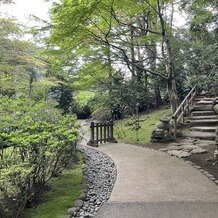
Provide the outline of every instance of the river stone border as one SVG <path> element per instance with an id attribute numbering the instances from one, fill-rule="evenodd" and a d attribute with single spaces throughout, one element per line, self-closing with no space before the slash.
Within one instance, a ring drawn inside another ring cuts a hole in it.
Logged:
<path id="1" fill-rule="evenodd" d="M 83 185 L 84 189 L 84 193 L 81 194 L 78 200 L 76 200 L 73 207 L 68 209 L 68 217 L 81 218 L 89 217 L 93 217 L 104 203 L 108 201 L 116 180 L 117 175 L 117 171 L 114 162 L 106 155 L 98 151 L 91 148 L 80 143 L 76 147 L 85 154 L 86 158 L 84 166 L 84 172 L 85 180 Z"/>

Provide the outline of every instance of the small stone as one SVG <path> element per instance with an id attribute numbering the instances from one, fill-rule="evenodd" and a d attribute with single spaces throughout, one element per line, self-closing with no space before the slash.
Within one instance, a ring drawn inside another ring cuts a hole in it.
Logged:
<path id="1" fill-rule="evenodd" d="M 171 150 L 182 150 L 182 147 L 180 146 L 169 146 L 166 148 L 170 151 Z"/>
<path id="2" fill-rule="evenodd" d="M 83 204 L 83 200 L 79 199 L 75 201 L 74 204 L 75 207 L 81 207 Z"/>
<path id="3" fill-rule="evenodd" d="M 192 150 L 191 153 L 194 154 L 200 154 L 207 153 L 207 150 L 200 148 L 196 148 Z"/>
<path id="4" fill-rule="evenodd" d="M 218 180 L 215 180 L 215 183 L 218 184 Z"/>
<path id="5" fill-rule="evenodd" d="M 67 211 L 69 215 L 73 215 L 74 213 L 78 211 L 78 208 L 74 207 L 70 208 L 67 210 Z"/>
<path id="6" fill-rule="evenodd" d="M 162 148 L 158 150 L 164 152 L 168 151 L 168 149 L 166 148 Z"/>
<path id="7" fill-rule="evenodd" d="M 182 152 L 179 154 L 178 155 L 179 158 L 183 158 L 191 156 L 191 153 L 187 152 L 183 151 L 185 152 Z"/>
<path id="8" fill-rule="evenodd" d="M 213 175 L 207 172 L 205 175 L 208 177 L 212 177 Z"/>
<path id="9" fill-rule="evenodd" d="M 197 165 L 195 165 L 193 166 L 197 169 L 201 169 L 201 167 Z"/>
<path id="10" fill-rule="evenodd" d="M 196 149 L 201 147 L 198 146 L 189 144 L 186 144 L 181 146 L 183 148 L 181 149 L 187 150 L 191 150 Z"/>
<path id="11" fill-rule="evenodd" d="M 79 199 L 84 200 L 86 199 L 86 194 L 85 193 L 81 193 L 79 197 Z"/>
<path id="12" fill-rule="evenodd" d="M 183 144 L 181 143 L 170 143 L 169 146 L 181 146 Z"/>
<path id="13" fill-rule="evenodd" d="M 213 177 L 208 177 L 212 180 L 215 181 L 216 180 L 215 177 L 211 176 Z"/>
<path id="14" fill-rule="evenodd" d="M 182 151 L 175 150 L 171 150 L 166 152 L 172 156 L 178 156 Z"/>

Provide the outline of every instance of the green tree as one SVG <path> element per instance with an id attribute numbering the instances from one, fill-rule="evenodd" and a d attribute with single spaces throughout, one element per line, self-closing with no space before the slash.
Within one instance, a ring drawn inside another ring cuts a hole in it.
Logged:
<path id="1" fill-rule="evenodd" d="M 173 58 L 170 39 L 172 35 L 167 16 L 164 9 L 168 6 L 170 2 L 162 1 L 127 1 L 120 3 L 120 1 L 91 1 L 88 3 L 84 1 L 75 2 L 64 0 L 59 4 L 55 4 L 52 10 L 52 25 L 53 27 L 50 42 L 59 47 L 60 50 L 69 54 L 69 61 L 72 62 L 74 57 L 82 57 L 82 61 L 85 62 L 90 51 L 97 50 L 106 51 L 106 53 L 101 53 L 100 59 L 103 64 L 106 60 L 108 67 L 108 74 L 110 79 L 112 66 L 115 70 L 119 64 L 132 74 L 132 76 L 137 75 L 138 83 L 147 78 L 145 75 L 149 74 L 159 77 L 167 81 L 168 87 L 168 92 L 171 102 L 172 110 L 175 111 L 178 101 L 175 80 L 176 77 L 173 64 Z M 149 66 L 149 59 L 154 58 L 146 54 L 146 49 L 152 41 L 157 41 L 161 46 L 162 52 L 161 57 L 165 66 L 165 71 L 163 74 L 158 72 L 157 68 L 154 72 Z M 92 61 L 96 57 L 93 53 L 88 61 Z"/>

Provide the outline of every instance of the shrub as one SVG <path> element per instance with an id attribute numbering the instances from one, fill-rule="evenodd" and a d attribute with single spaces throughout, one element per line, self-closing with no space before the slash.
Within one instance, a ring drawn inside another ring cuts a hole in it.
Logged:
<path id="1" fill-rule="evenodd" d="M 4 147 L 0 163 L 0 168 L 1 172 L 0 177 L 0 198 L 2 198 L 2 202 L 3 208 L 2 212 L 5 217 L 19 217 L 27 203 L 32 200 L 36 192 L 42 188 L 49 180 L 53 176 L 58 174 L 69 164 L 70 160 L 75 154 L 78 137 L 78 127 L 75 116 L 69 115 L 62 116 L 60 111 L 54 107 L 53 101 L 37 103 L 28 99 L 14 99 L 2 98 L 0 101 L 0 120 L 1 118 L 0 135 L 2 146 Z"/>

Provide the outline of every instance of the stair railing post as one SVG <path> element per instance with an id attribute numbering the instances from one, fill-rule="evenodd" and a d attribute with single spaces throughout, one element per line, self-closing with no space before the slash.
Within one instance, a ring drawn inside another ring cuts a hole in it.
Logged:
<path id="1" fill-rule="evenodd" d="M 183 103 L 182 110 L 183 116 L 182 117 L 182 121 L 184 125 L 185 119 L 185 113 L 184 109 L 184 105 Z"/>
<path id="2" fill-rule="evenodd" d="M 173 117 L 174 120 L 173 125 L 174 131 L 173 134 L 175 135 L 173 135 L 176 140 L 177 134 L 177 117 Z"/>
<path id="3" fill-rule="evenodd" d="M 93 122 L 91 122 L 90 126 L 91 136 L 89 142 L 87 144 L 91 146 L 98 147 L 98 141 L 95 140 L 95 123 Z"/>

